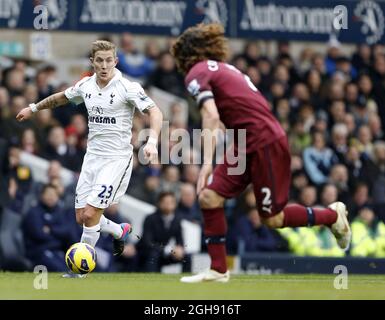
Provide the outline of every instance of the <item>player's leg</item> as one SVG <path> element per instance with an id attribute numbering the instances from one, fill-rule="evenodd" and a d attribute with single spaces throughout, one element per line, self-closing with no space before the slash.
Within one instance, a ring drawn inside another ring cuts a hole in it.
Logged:
<path id="1" fill-rule="evenodd" d="M 128 160 L 127 158 L 119 159 L 107 159 L 103 161 L 103 165 L 100 168 L 95 180 L 91 194 L 87 199 L 87 203 L 94 207 L 104 209 L 112 204 L 116 204 L 123 195 L 127 189 L 132 169 L 132 156 Z M 127 241 L 129 233 L 132 231 L 131 225 L 127 223 L 118 224 L 108 219 L 104 215 L 100 215 L 98 223 L 101 232 L 105 232 L 111 234 L 114 238 L 114 249 L 113 254 L 117 256 L 121 255 L 124 249 L 125 242 Z"/>
<path id="2" fill-rule="evenodd" d="M 297 204 L 286 205 L 288 200 L 288 194 L 290 183 L 290 156 L 286 139 L 282 139 L 262 149 L 255 157 L 259 158 L 252 162 L 251 167 L 253 174 L 253 179 L 254 189 L 262 222 L 266 225 L 272 228 L 324 225 L 330 227 L 335 236 L 340 247 L 346 249 L 350 240 L 351 234 L 349 224 L 346 217 L 347 213 L 344 203 L 338 202 L 330 205 L 329 208 L 315 208 L 307 207 Z"/>
<path id="3" fill-rule="evenodd" d="M 291 227 L 322 225 L 328 226 L 337 239 L 337 242 L 341 249 L 347 250 L 349 247 L 351 239 L 351 232 L 347 216 L 348 212 L 347 212 L 345 204 L 341 202 L 335 202 L 327 208 L 318 208 L 306 207 L 296 204 L 287 205 L 280 213 L 275 216 L 266 218 L 262 218 L 262 222 L 266 225 L 272 228 Z"/>
<path id="4" fill-rule="evenodd" d="M 205 188 L 199 195 L 199 201 L 203 215 L 204 224 L 204 236 L 211 262 L 210 269 L 196 275 L 183 277 L 181 279 L 182 282 L 191 283 L 195 283 L 207 281 L 226 282 L 229 280 L 229 273 L 227 269 L 226 258 L 226 249 L 225 245 L 227 228 L 227 224 L 224 209 L 224 204 L 225 198 L 221 196 L 213 190 Z"/>
<path id="5" fill-rule="evenodd" d="M 121 225 L 114 222 L 108 219 L 102 214 L 99 221 L 100 229 L 101 232 L 105 232 L 111 234 L 115 239 L 119 239 L 121 238 L 124 231 L 128 227 L 122 228 L 122 226 Z M 80 208 L 76 209 L 76 220 L 79 225 L 83 226 L 84 224 L 84 214 L 85 208 Z"/>
<path id="6" fill-rule="evenodd" d="M 100 236 L 100 223 L 99 225 L 100 218 L 103 213 L 104 209 L 95 207 L 91 205 L 87 204 L 83 212 L 83 232 L 81 238 L 81 242 L 87 243 L 94 248 Z"/>
<path id="7" fill-rule="evenodd" d="M 247 173 L 240 175 L 229 175 L 228 170 L 229 166 L 226 161 L 225 163 L 217 166 L 214 171 L 212 182 L 199 194 L 199 201 L 203 215 L 204 224 L 204 236 L 211 262 L 210 270 L 193 276 L 180 278 L 182 282 L 187 282 L 192 283 L 206 281 L 228 282 L 229 278 L 229 273 L 226 262 L 226 248 L 225 244 L 226 240 L 227 226 L 226 218 L 224 210 L 224 203 L 226 198 L 231 198 L 240 194 L 246 187 L 249 182 Z"/>
<path id="8" fill-rule="evenodd" d="M 84 208 L 77 208 L 75 209 L 76 215 L 76 222 L 81 226 L 83 226 L 84 222 L 83 217 Z"/>
<path id="9" fill-rule="evenodd" d="M 213 190 L 205 188 L 199 195 L 199 201 L 203 215 L 204 225 L 204 235 L 211 261 L 211 269 L 223 274 L 227 271 L 226 258 L 226 249 L 225 245 L 227 229 L 227 223 L 224 208 L 224 204 L 225 198 L 221 196 Z"/>
<path id="10" fill-rule="evenodd" d="M 104 212 L 94 205 L 89 205 L 87 201 L 93 191 L 93 182 L 97 173 L 100 169 L 100 163 L 96 157 L 87 153 L 84 158 L 82 167 L 76 189 L 75 203 L 76 215 L 76 219 L 77 223 L 83 226 L 83 232 L 81 238 L 81 242 L 85 242 L 94 247 L 100 235 L 100 227 L 99 225 L 100 215 Z"/>

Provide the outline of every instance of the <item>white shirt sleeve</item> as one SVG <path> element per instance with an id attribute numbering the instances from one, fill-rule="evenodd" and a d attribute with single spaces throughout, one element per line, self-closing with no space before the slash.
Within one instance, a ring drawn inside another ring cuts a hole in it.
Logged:
<path id="1" fill-rule="evenodd" d="M 139 111 L 143 113 L 145 110 L 149 109 L 155 105 L 154 101 L 148 96 L 147 95 L 142 87 L 139 83 L 133 83 L 132 85 L 132 89 L 128 91 L 127 100 L 135 106 Z"/>
<path id="2" fill-rule="evenodd" d="M 87 80 L 91 77 L 85 77 L 79 81 L 73 86 L 70 87 L 65 90 L 64 93 L 67 98 L 68 99 L 77 104 L 81 103 L 83 102 L 83 98 L 81 89 L 81 85 Z"/>

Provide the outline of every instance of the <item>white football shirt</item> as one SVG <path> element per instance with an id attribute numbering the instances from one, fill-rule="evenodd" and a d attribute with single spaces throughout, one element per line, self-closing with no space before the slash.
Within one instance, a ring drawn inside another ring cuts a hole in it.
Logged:
<path id="1" fill-rule="evenodd" d="M 133 116 L 136 108 L 141 112 L 155 105 L 152 99 L 148 97 L 139 83 L 132 82 L 122 76 L 121 72 L 115 68 L 115 75 L 107 85 L 103 88 L 99 88 L 96 82 L 96 74 L 90 77 L 86 77 L 64 91 L 65 95 L 68 99 L 78 103 L 83 100 L 88 111 L 88 125 L 89 129 L 87 149 L 87 153 L 105 157 L 126 157 L 132 154 L 133 148 L 131 144 L 132 132 L 131 134 Z"/>

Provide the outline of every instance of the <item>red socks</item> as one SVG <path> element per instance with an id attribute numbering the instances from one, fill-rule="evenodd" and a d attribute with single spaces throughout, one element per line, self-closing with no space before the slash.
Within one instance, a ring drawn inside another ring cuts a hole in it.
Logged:
<path id="1" fill-rule="evenodd" d="M 213 209 L 202 209 L 204 220 L 204 233 L 206 242 L 211 260 L 211 269 L 218 271 L 216 272 L 224 273 L 227 271 L 226 256 L 226 249 L 225 244 L 227 229 L 227 224 L 225 215 L 224 208 L 217 208 Z"/>
<path id="2" fill-rule="evenodd" d="M 227 229 L 226 216 L 225 218 L 224 208 L 217 208 L 213 209 L 202 209 L 204 220 L 204 233 L 206 242 L 211 260 L 211 269 L 218 271 L 216 272 L 224 273 L 227 271 L 226 256 L 226 249 L 225 244 Z M 285 206 L 284 211 L 284 223 L 283 227 L 294 227 L 318 225 L 325 225 L 329 226 L 336 222 L 337 216 L 336 212 L 328 208 L 322 209 L 318 209 L 306 207 L 296 204 Z"/>
<path id="3" fill-rule="evenodd" d="M 323 225 L 330 226 L 336 222 L 337 218 L 337 213 L 333 210 L 326 208 L 321 209 L 319 208 L 313 208 L 305 207 L 297 204 L 293 204 L 285 207 L 283 211 L 284 213 L 284 223 L 283 227 L 297 227 L 304 226 Z"/>

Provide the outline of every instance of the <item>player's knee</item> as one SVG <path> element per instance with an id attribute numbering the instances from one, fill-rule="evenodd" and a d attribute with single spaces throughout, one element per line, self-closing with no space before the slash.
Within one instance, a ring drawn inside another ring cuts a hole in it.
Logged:
<path id="1" fill-rule="evenodd" d="M 203 189 L 199 196 L 199 202 L 202 209 L 210 209 L 215 208 L 222 207 L 225 200 L 214 191 L 209 189 Z"/>
<path id="2" fill-rule="evenodd" d="M 281 228 L 283 225 L 283 216 L 279 215 L 273 216 L 274 217 L 264 218 L 262 216 L 261 220 L 264 225 L 268 227 L 273 229 L 276 228 Z"/>
<path id="3" fill-rule="evenodd" d="M 87 207 L 83 212 L 82 219 L 84 224 L 87 225 L 92 222 L 95 222 L 97 218 L 98 214 L 98 209 L 90 207 Z"/>

